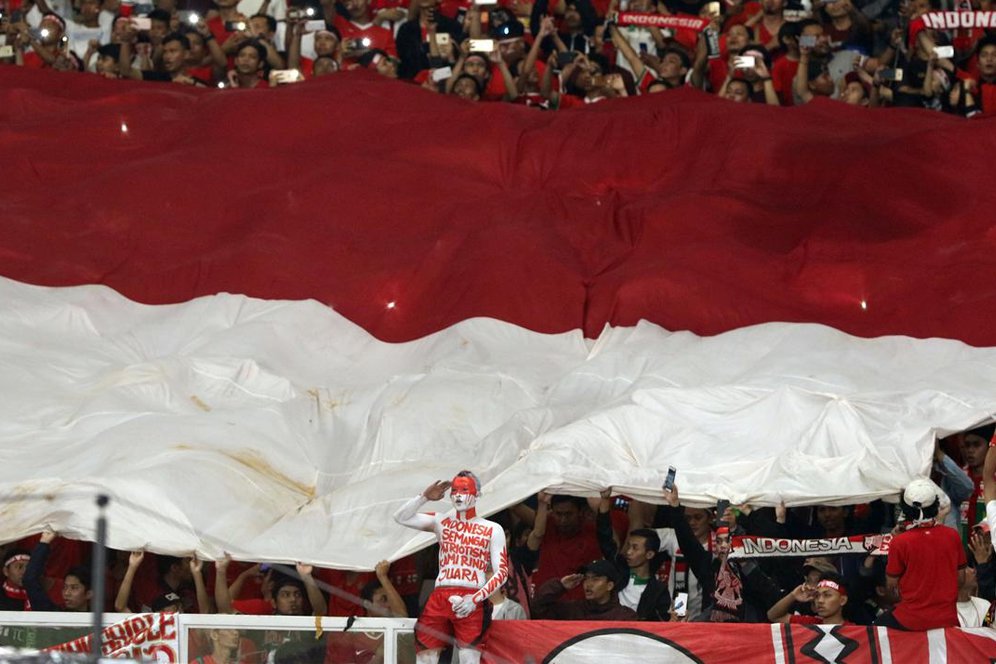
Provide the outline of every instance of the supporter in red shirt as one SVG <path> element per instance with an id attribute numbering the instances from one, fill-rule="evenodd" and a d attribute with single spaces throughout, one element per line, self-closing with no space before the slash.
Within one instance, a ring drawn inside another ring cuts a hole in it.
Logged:
<path id="1" fill-rule="evenodd" d="M 835 573 L 822 573 L 815 585 L 811 586 L 807 582 L 799 585 L 770 608 L 767 613 L 768 619 L 773 622 L 796 624 L 834 624 L 839 625 L 848 624 L 843 617 L 843 609 L 848 599 L 847 591 L 839 575 Z M 792 607 L 797 603 L 806 603 L 811 601 L 815 616 L 790 614 Z"/>
<path id="2" fill-rule="evenodd" d="M 976 78 L 970 73 L 960 72 L 959 77 L 965 79 L 968 87 L 973 93 L 984 115 L 996 115 L 996 37 L 990 36 L 980 40 L 977 44 L 976 51 Z M 957 104 L 956 100 L 953 104 Z"/>
<path id="3" fill-rule="evenodd" d="M 332 588 L 328 603 L 327 615 L 344 617 L 361 615 L 365 615 L 364 609 L 359 600 L 363 589 L 369 582 L 377 580 L 373 573 L 367 572 L 346 571 L 331 569 L 321 569 L 316 574 L 317 579 Z"/>
<path id="4" fill-rule="evenodd" d="M 287 60 L 289 69 L 298 69 L 307 80 L 316 76 L 315 67 L 318 60 L 324 58 L 329 58 L 335 63 L 334 70 L 338 71 L 342 66 L 341 36 L 335 28 L 328 30 L 320 30 L 315 33 L 314 44 L 316 59 L 312 60 L 301 55 L 301 43 L 304 27 L 304 21 L 289 20 L 287 37 L 288 43 L 288 55 Z M 323 65 L 323 70 L 327 70 L 331 65 Z"/>
<path id="5" fill-rule="evenodd" d="M 919 479 L 911 482 L 904 490 L 900 505 L 904 515 L 909 521 L 908 529 L 895 536 L 890 542 L 886 570 L 888 587 L 894 591 L 898 589 L 900 601 L 893 610 L 884 613 L 876 619 L 875 624 L 907 630 L 923 630 L 958 626 L 957 606 L 958 588 L 962 586 L 967 560 L 958 532 L 935 521 L 940 502 L 936 488 L 929 480 Z"/>
<path id="6" fill-rule="evenodd" d="M 30 606 L 27 591 L 23 585 L 23 580 L 30 556 L 29 552 L 25 550 L 15 549 L 6 553 L 3 563 L 3 571 L 4 579 L 2 589 L 0 593 L 0 610 L 9 611 L 18 611 L 29 610 Z"/>
<path id="7" fill-rule="evenodd" d="M 532 531 L 527 540 L 527 547 L 533 551 L 539 551 L 539 559 L 536 571 L 530 581 L 537 587 L 550 580 L 574 575 L 585 564 L 602 556 L 598 545 L 594 525 L 586 501 L 582 498 L 560 495 L 552 496 L 541 491 Z M 568 589 L 565 599 L 574 600 L 581 599 L 583 590 L 579 586 Z M 547 525 L 551 514 L 553 519 L 553 527 L 548 530 Z"/>
<path id="8" fill-rule="evenodd" d="M 198 27 L 180 25 L 179 31 L 186 36 L 190 45 L 187 62 L 187 70 L 193 78 L 207 82 L 213 82 L 222 78 L 227 64 L 227 59 L 213 35 L 203 22 Z"/>
<path id="9" fill-rule="evenodd" d="M 781 55 L 781 44 L 778 37 L 779 31 L 786 23 L 783 17 L 784 0 L 762 0 L 761 5 L 762 10 L 761 14 L 757 15 L 759 19 L 754 28 L 754 41 L 765 47 L 773 59 Z"/>
<path id="10" fill-rule="evenodd" d="M 267 49 L 254 40 L 242 44 L 236 52 L 234 69 L 229 70 L 227 78 L 230 87 L 237 88 L 257 88 L 268 87 L 268 83 L 265 77 L 266 57 Z"/>
<path id="11" fill-rule="evenodd" d="M 37 69 L 53 67 L 62 53 L 63 38 L 65 33 L 65 22 L 59 15 L 52 12 L 45 12 L 39 26 L 41 39 L 39 39 L 22 24 L 18 45 L 29 44 L 31 49 L 23 52 L 22 59 L 24 67 Z"/>
<path id="12" fill-rule="evenodd" d="M 721 39 L 720 57 L 708 58 L 704 32 L 699 38 L 690 81 L 693 86 L 705 89 L 707 83 L 709 90 L 718 93 L 729 72 L 729 57 L 740 55 L 750 42 L 750 34 L 747 28 L 742 25 L 735 25 L 728 28 L 725 39 Z"/>
<path id="13" fill-rule="evenodd" d="M 796 99 L 803 103 L 807 103 L 817 96 L 831 97 L 835 89 L 835 85 L 828 69 L 826 60 L 817 57 L 815 48 L 800 46 L 800 58 L 793 84 L 793 93 Z"/>
<path id="14" fill-rule="evenodd" d="M 296 565 L 298 579 L 282 573 L 271 574 L 270 599 L 232 600 L 227 580 L 226 572 L 230 560 L 227 556 L 216 563 L 215 599 L 218 613 L 230 613 L 235 612 L 253 615 L 305 615 L 305 598 L 310 602 L 313 615 L 319 616 L 326 615 L 327 604 L 312 575 L 313 566 L 301 564 Z"/>
<path id="15" fill-rule="evenodd" d="M 800 56 L 799 43 L 800 25 L 796 22 L 785 22 L 779 30 L 777 37 L 784 55 L 774 60 L 771 73 L 773 85 L 779 97 L 780 105 L 785 106 L 794 106 L 793 82 L 798 69 Z"/>
<path id="16" fill-rule="evenodd" d="M 345 0 L 344 5 L 348 16 L 337 15 L 333 23 L 343 40 L 344 58 L 348 59 L 357 60 L 363 52 L 373 49 L 379 49 L 392 56 L 397 56 L 397 51 L 394 36 L 390 30 L 374 23 L 374 17 L 370 5 L 370 0 Z"/>

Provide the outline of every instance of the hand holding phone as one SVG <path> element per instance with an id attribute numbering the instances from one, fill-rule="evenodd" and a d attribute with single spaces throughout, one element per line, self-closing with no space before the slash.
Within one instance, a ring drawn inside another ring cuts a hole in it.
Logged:
<path id="1" fill-rule="evenodd" d="M 674 466 L 670 466 L 666 477 L 662 487 L 667 492 L 673 491 L 676 475 L 676 469 Z"/>

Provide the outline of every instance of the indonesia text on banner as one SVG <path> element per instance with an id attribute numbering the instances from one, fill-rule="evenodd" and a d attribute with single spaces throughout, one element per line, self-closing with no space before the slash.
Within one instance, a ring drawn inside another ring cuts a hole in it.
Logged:
<path id="1" fill-rule="evenodd" d="M 818 556 L 848 554 L 887 555 L 889 543 L 892 538 L 892 534 L 878 534 L 874 535 L 858 535 L 834 538 L 800 539 L 778 538 L 751 536 L 733 536 L 730 558 L 782 557 L 787 556 Z"/>
<path id="2" fill-rule="evenodd" d="M 902 632 L 880 628 L 856 626 L 819 626 L 750 624 L 710 625 L 695 623 L 638 623 L 523 621 L 497 621 L 490 631 L 486 661 L 490 664 L 533 661 L 539 664 L 603 664 L 607 662 L 653 662 L 657 664 L 687 663 L 732 664 L 779 662 L 790 664 L 845 661 L 849 664 L 869 664 L 876 662 L 926 663 L 932 661 L 930 653 L 943 645 L 949 662 L 991 661 L 996 655 L 996 638 L 990 630 L 936 630 L 932 632 Z"/>

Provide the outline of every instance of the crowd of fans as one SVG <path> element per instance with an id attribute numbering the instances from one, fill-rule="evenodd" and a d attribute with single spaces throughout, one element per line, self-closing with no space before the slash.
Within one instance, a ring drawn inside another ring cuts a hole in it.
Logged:
<path id="1" fill-rule="evenodd" d="M 824 505 L 808 508 L 729 506 L 707 509 L 681 506 L 677 487 L 662 492 L 663 506 L 642 503 L 605 492 L 591 499 L 543 493 L 491 517 L 505 529 L 510 563 L 510 579 L 490 598 L 495 619 L 549 619 L 880 624 L 911 629 L 951 626 L 979 627 L 993 624 L 996 581 L 993 546 L 985 516 L 987 502 L 996 499 L 996 481 L 984 482 L 985 473 L 996 470 L 996 448 L 990 454 L 993 424 L 937 441 L 931 482 L 908 486 L 898 507 L 882 501 L 848 506 Z M 104 608 L 120 612 L 140 611 L 301 615 L 417 617 L 436 576 L 437 552 L 430 549 L 390 564 L 383 560 L 369 573 L 222 561 L 207 563 L 196 559 L 118 551 L 109 557 Z M 94 600 L 86 544 L 47 533 L 4 547 L 0 610 L 87 611 Z M 834 557 L 731 558 L 731 538 L 739 534 L 792 539 L 831 539 L 894 533 L 888 555 L 842 554 Z M 225 641 L 224 630 L 212 630 L 211 639 Z"/>
<path id="2" fill-rule="evenodd" d="M 92 72 L 102 76 L 234 88 L 268 87 L 304 81 L 362 67 L 444 94 L 482 101 L 504 101 L 550 109 L 569 108 L 610 98 L 663 92 L 683 85 L 700 88 L 735 102 L 793 106 L 823 95 L 852 105 L 921 107 L 967 116 L 996 113 L 996 37 L 988 27 L 937 29 L 923 15 L 940 10 L 964 12 L 989 11 L 990 0 L 543 0 L 483 0 L 293 0 L 289 7 L 281 0 L 213 0 L 212 7 L 196 7 L 202 0 L 154 0 L 154 5 L 128 4 L 123 0 L 2 0 L 0 65 Z"/>

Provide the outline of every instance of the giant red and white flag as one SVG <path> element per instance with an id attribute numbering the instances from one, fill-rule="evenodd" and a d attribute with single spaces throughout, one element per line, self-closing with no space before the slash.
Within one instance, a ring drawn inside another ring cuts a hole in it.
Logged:
<path id="1" fill-rule="evenodd" d="M 221 92 L 2 68 L 0 72 L 0 154 L 4 154 L 0 220 L 0 495 L 5 500 L 0 539 L 12 539 L 46 526 L 91 538 L 96 490 L 111 494 L 111 545 L 155 550 L 363 568 L 426 543 L 390 520 L 393 510 L 432 481 L 471 467 L 485 480 L 484 510 L 498 510 L 545 486 L 582 494 L 608 487 L 655 500 L 664 472 L 673 463 L 684 499 L 806 503 L 888 496 L 928 467 L 934 436 L 974 425 L 996 413 L 996 291 L 987 275 L 995 243 L 990 161 L 996 150 L 996 125 L 916 111 L 867 111 L 828 102 L 795 109 L 743 107 L 687 90 L 553 114 L 505 105 L 474 105 L 359 74 L 273 90 Z"/>

